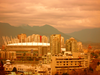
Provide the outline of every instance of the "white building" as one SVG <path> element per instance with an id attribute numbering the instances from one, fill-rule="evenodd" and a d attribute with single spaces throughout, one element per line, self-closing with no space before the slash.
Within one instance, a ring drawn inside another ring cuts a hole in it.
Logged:
<path id="1" fill-rule="evenodd" d="M 51 57 L 52 61 L 51 63 L 52 71 L 52 75 L 55 75 L 57 73 L 60 75 L 67 72 L 68 73 L 70 73 L 71 70 L 76 69 L 80 69 L 89 67 L 90 55 L 88 54 L 86 55 L 82 53 L 83 54 L 79 53 L 73 53 L 73 55 L 67 55 L 69 56 L 63 55 L 64 56 L 60 55 L 56 55 Z"/>

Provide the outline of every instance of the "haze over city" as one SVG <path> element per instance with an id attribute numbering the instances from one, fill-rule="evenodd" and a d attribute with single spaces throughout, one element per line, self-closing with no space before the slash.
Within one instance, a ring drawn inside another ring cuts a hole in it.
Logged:
<path id="1" fill-rule="evenodd" d="M 98 28 L 100 27 L 100 23 L 99 19 L 100 17 L 100 1 L 98 0 L 66 0 L 34 0 L 4 0 L 0 0 L 0 22 L 7 23 L 8 23 L 13 26 L 29 25 L 30 26 L 42 26 L 46 24 L 50 25 L 56 28 L 60 31 L 64 33 L 69 33 L 77 31 L 84 29 Z"/>
<path id="2" fill-rule="evenodd" d="M 100 75 L 100 0 L 0 0 L 0 75 Z"/>

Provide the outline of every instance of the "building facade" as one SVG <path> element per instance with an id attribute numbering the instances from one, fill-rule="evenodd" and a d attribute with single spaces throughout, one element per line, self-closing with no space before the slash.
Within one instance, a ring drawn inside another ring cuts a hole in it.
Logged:
<path id="1" fill-rule="evenodd" d="M 16 37 L 19 39 L 19 42 L 25 42 L 26 36 L 27 38 L 26 34 L 20 34 Z"/>
<path id="2" fill-rule="evenodd" d="M 0 59 L 8 59 L 12 60 L 16 59 L 16 51 L 0 51 Z"/>
<path id="3" fill-rule="evenodd" d="M 77 48 L 77 39 L 76 41 L 73 37 L 71 38 L 66 40 L 66 51 L 77 52 L 78 51 Z"/>
<path id="4" fill-rule="evenodd" d="M 47 54 L 48 51 L 50 47 L 50 44 L 48 43 L 18 43 L 14 44 L 8 44 L 6 47 L 6 51 L 16 51 L 16 55 L 18 59 L 23 59 L 24 58 L 28 59 L 37 57 L 41 57 L 46 54 Z"/>
<path id="5" fill-rule="evenodd" d="M 52 56 L 54 54 L 59 54 L 61 51 L 61 35 L 59 34 L 54 34 L 50 36 L 50 48 Z"/>
<path id="6" fill-rule="evenodd" d="M 77 42 L 77 47 L 78 51 L 83 51 L 82 44 L 82 42 Z"/>
<path id="7" fill-rule="evenodd" d="M 89 67 L 90 58 L 88 54 L 86 55 L 82 55 L 82 57 L 78 57 L 77 55 L 81 53 L 76 54 L 78 53 L 75 54 L 72 56 L 67 55 L 69 56 L 64 55 L 66 56 L 58 55 L 56 55 L 51 57 L 52 61 L 51 63 L 52 71 L 52 75 L 55 75 L 57 72 L 58 75 L 62 75 L 64 73 L 68 73 L 69 75 L 71 71 L 75 69 L 83 69 Z"/>
<path id="8" fill-rule="evenodd" d="M 42 36 L 42 42 L 44 43 L 48 43 L 49 39 L 47 36 Z"/>
<path id="9" fill-rule="evenodd" d="M 64 37 L 61 36 L 61 48 L 64 48 Z"/>

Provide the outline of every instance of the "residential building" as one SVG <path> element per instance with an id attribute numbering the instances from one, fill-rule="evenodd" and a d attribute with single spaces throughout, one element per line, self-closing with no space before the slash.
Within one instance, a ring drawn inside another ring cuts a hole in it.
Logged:
<path id="1" fill-rule="evenodd" d="M 57 54 L 61 53 L 61 35 L 59 34 L 54 34 L 50 36 L 50 46 L 51 54 L 54 55 L 52 54 Z"/>
<path id="2" fill-rule="evenodd" d="M 77 47 L 78 51 L 83 51 L 82 44 L 82 42 L 77 42 Z"/>
<path id="3" fill-rule="evenodd" d="M 28 36 L 25 34 L 20 34 L 17 36 L 19 40 L 19 42 L 25 42 L 25 38 Z"/>
<path id="4" fill-rule="evenodd" d="M 8 59 L 12 60 L 16 59 L 16 51 L 0 51 L 0 59 Z"/>
<path id="5" fill-rule="evenodd" d="M 61 48 L 64 48 L 64 37 L 61 36 Z"/>
<path id="6" fill-rule="evenodd" d="M 46 64 L 50 64 L 51 62 L 51 53 L 47 53 L 46 55 L 42 56 L 43 60 L 43 63 Z"/>
<path id="7" fill-rule="evenodd" d="M 5 51 L 0 51 L 0 59 L 5 59 Z"/>
<path id="8" fill-rule="evenodd" d="M 52 71 L 52 75 L 56 75 L 54 74 L 58 73 L 58 75 L 62 75 L 62 74 L 67 72 L 69 75 L 70 73 L 73 69 L 83 69 L 89 67 L 90 57 L 89 55 L 85 55 L 84 54 L 83 52 L 82 54 L 80 53 L 76 53 L 78 52 L 74 53 L 72 54 L 74 55 L 70 55 L 70 54 L 66 56 L 67 55 L 56 55 L 51 57 L 52 61 L 51 63 Z M 81 56 L 79 56 L 77 55 L 81 54 Z M 86 56 L 87 58 L 84 57 Z"/>
<path id="9" fill-rule="evenodd" d="M 47 43 L 49 39 L 48 37 L 44 35 L 43 37 L 42 35 L 42 41 L 43 43 Z"/>
<path id="10" fill-rule="evenodd" d="M 77 39 L 76 41 L 73 37 L 71 38 L 66 40 L 66 51 L 77 52 L 78 51 L 77 48 Z"/>

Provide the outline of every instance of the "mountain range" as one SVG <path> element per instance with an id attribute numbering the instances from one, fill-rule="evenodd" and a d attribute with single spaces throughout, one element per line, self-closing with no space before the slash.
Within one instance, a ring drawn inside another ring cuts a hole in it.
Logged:
<path id="1" fill-rule="evenodd" d="M 19 34 L 24 33 L 28 36 L 34 34 L 45 35 L 50 37 L 50 35 L 55 34 L 61 34 L 61 37 L 62 35 L 65 39 L 65 40 L 70 38 L 73 37 L 77 40 L 83 42 L 89 42 L 100 43 L 100 28 L 88 29 L 86 29 L 79 31 L 67 34 L 63 33 L 59 31 L 55 28 L 49 25 L 39 26 L 34 26 L 32 27 L 28 25 L 18 26 L 20 27 L 11 26 L 10 24 L 6 23 L 0 23 L 0 44 L 2 44 L 3 43 L 2 36 L 9 36 L 10 38 L 10 36 L 14 37 L 18 35 Z"/>
<path id="2" fill-rule="evenodd" d="M 50 37 L 50 35 L 55 34 L 61 34 L 61 36 L 62 36 L 67 39 L 65 39 L 65 40 L 70 38 L 71 36 L 65 34 L 59 31 L 55 28 L 49 25 L 39 26 L 34 26 L 32 27 L 28 25 L 24 26 L 14 27 L 16 26 L 11 26 L 10 24 L 6 23 L 0 23 L 0 41 L 3 42 L 2 40 L 2 36 L 9 36 L 10 38 L 10 36 L 14 37 L 18 35 L 19 34 L 24 33 L 28 36 L 34 34 L 45 35 Z"/>
<path id="3" fill-rule="evenodd" d="M 93 43 L 100 43 L 100 28 L 94 28 L 92 29 L 84 29 L 80 31 L 75 32 L 67 34 L 68 35 L 73 36 L 73 37 L 78 39 L 82 41 L 83 42 L 85 42 L 90 43 L 88 42 Z"/>

